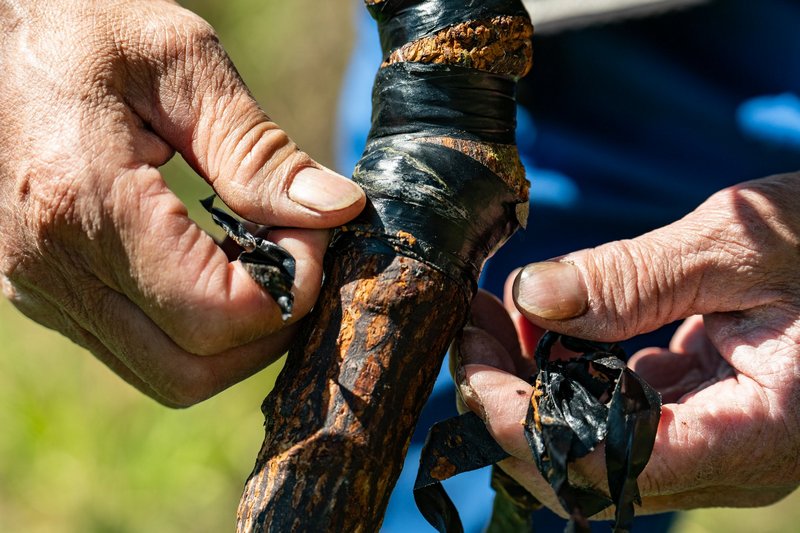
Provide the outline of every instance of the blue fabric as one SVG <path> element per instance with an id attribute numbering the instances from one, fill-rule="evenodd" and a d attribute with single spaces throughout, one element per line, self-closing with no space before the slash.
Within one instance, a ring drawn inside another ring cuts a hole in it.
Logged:
<path id="1" fill-rule="evenodd" d="M 648 19 L 628 21 L 535 39 L 535 69 L 519 88 L 518 147 L 532 183 L 529 228 L 516 236 L 487 264 L 480 285 L 499 295 L 507 274 L 516 267 L 613 240 L 633 237 L 682 217 L 718 189 L 747 180 L 800 169 L 800 3 L 788 0 L 722 0 L 700 7 Z M 381 61 L 376 32 L 371 20 L 362 12 L 358 21 L 359 35 L 340 103 L 338 169 L 350 173 L 362 151 L 369 127 L 371 80 Z M 404 472 L 392 497 L 383 532 L 432 531 L 413 506 L 412 490 L 419 452 L 429 425 L 455 413 L 451 380 L 443 371 L 415 433 Z M 484 471 L 452 479 L 446 486 L 463 516 L 466 532 L 480 532 L 491 510 L 492 492 L 488 487 L 489 473 Z M 668 531 L 673 515 L 636 518 L 637 529 L 650 532 Z M 673 327 L 625 343 L 629 352 L 647 345 L 666 345 Z M 537 532 L 563 531 L 564 522 L 544 511 L 537 516 Z M 592 530 L 608 532 L 608 525 L 598 523 Z"/>

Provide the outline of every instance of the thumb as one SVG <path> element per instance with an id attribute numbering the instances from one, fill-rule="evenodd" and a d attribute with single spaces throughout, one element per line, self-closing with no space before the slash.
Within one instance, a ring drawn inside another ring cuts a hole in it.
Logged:
<path id="1" fill-rule="evenodd" d="M 634 239 L 612 242 L 596 248 L 579 251 L 553 260 L 528 265 L 516 277 L 512 294 L 519 310 L 536 325 L 570 335 L 593 340 L 618 341 L 651 331 L 668 323 L 696 314 L 742 310 L 768 303 L 772 297 L 769 293 L 768 273 L 760 271 L 759 250 L 767 245 L 755 243 L 743 224 L 736 223 L 726 210 L 713 207 L 708 202 L 682 220 Z"/>
<path id="2" fill-rule="evenodd" d="M 185 11 L 180 23 L 173 26 L 178 34 L 159 55 L 156 77 L 144 93 L 129 99 L 135 110 L 155 133 L 181 154 L 188 163 L 209 182 L 227 205 L 241 216 L 264 225 L 312 228 L 331 227 L 345 223 L 357 215 L 364 206 L 365 196 L 358 185 L 318 164 L 296 146 L 285 132 L 269 119 L 253 98 L 209 25 L 197 17 Z M 134 89 L 141 84 L 130 83 Z"/>

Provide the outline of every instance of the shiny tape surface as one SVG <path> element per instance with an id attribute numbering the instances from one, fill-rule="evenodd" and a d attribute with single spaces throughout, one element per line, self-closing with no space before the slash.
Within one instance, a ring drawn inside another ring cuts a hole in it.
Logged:
<path id="1" fill-rule="evenodd" d="M 406 44 L 427 36 L 453 25 L 472 20 L 480 20 L 503 15 L 528 17 L 527 11 L 519 0 L 389 0 L 370 6 L 370 12 L 379 23 L 379 30 L 382 49 L 385 57 L 395 50 Z"/>
<path id="2" fill-rule="evenodd" d="M 516 123 L 515 81 L 509 77 L 462 67 L 436 64 L 396 63 L 383 68 L 378 72 L 373 92 L 373 109 L 371 139 L 423 131 L 428 135 L 436 135 L 503 144 L 514 144 Z"/>

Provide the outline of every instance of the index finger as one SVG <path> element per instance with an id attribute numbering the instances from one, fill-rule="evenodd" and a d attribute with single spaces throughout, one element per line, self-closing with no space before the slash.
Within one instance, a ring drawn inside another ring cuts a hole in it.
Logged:
<path id="1" fill-rule="evenodd" d="M 239 262 L 229 262 L 225 254 L 208 235 L 189 219 L 185 207 L 167 187 L 156 168 L 143 168 L 128 172 L 114 182 L 108 203 L 118 236 L 117 249 L 107 255 L 113 263 L 102 269 L 109 285 L 124 293 L 152 319 L 175 343 L 188 352 L 200 355 L 216 354 L 262 337 L 282 327 L 281 311 L 273 299 L 248 273 Z M 308 231 L 297 233 L 284 245 L 297 259 L 295 320 L 303 316 L 313 304 L 320 284 L 322 257 L 327 245 L 327 231 Z"/>

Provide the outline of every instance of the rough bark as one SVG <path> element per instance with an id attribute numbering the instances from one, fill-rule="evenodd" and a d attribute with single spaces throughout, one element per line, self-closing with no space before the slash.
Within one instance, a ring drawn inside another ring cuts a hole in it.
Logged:
<path id="1" fill-rule="evenodd" d="M 340 252 L 329 274 L 307 342 L 290 353 L 281 379 L 265 404 L 267 438 L 258 459 L 259 466 L 247 485 L 240 518 L 241 531 L 376 531 L 379 526 L 392 488 L 399 472 L 418 416 L 434 382 L 453 331 L 464 322 L 465 312 L 462 293 L 453 281 L 427 265 L 411 258 L 367 254 L 354 242 L 345 250 Z"/>
<path id="2" fill-rule="evenodd" d="M 300 339 L 291 350 L 275 388 L 262 407 L 266 420 L 266 437 L 239 507 L 238 531 L 378 531 L 421 409 L 430 393 L 449 342 L 465 323 L 477 273 L 487 254 L 514 231 L 527 212 L 527 183 L 514 145 L 483 142 L 473 136 L 445 135 L 422 128 L 411 140 L 405 135 L 402 141 L 442 149 L 475 162 L 497 177 L 495 191 L 482 195 L 479 201 L 487 206 L 470 234 L 475 241 L 467 254 L 460 248 L 442 252 L 429 245 L 432 239 L 412 223 L 406 229 L 401 218 L 389 220 L 379 209 L 367 209 L 367 215 L 350 228 L 344 228 L 330 249 L 323 291 Z M 438 47 L 442 53 L 429 53 L 433 63 L 474 61 L 480 56 L 487 71 L 498 62 L 479 53 L 484 48 L 495 54 L 505 45 L 509 54 L 500 54 L 508 78 L 516 78 L 529 69 L 530 43 L 519 43 L 530 37 L 530 29 L 519 30 L 524 21 L 490 18 L 485 22 L 461 25 L 465 33 L 484 27 L 493 37 L 474 42 L 473 37 L 456 38 L 451 27 L 446 38 L 435 40 L 440 30 L 415 49 Z M 440 264 L 442 257 L 453 257 L 454 264 L 476 265 L 459 274 Z M 427 199 L 429 208 L 415 207 L 421 216 L 439 209 L 435 194 Z M 469 53 L 452 53 L 453 43 L 476 43 Z M 411 179 L 397 189 L 419 195 L 421 187 Z M 367 0 L 367 5 L 390 4 L 395 0 Z M 445 182 L 442 189 L 457 197 L 459 188 L 448 189 Z M 364 182 L 370 198 L 378 203 L 369 187 L 377 185 Z M 387 61 L 384 67 L 400 60 L 398 55 Z M 425 0 L 410 1 L 405 4 L 425 4 Z M 425 58 L 415 56 L 413 61 L 425 63 Z"/>

